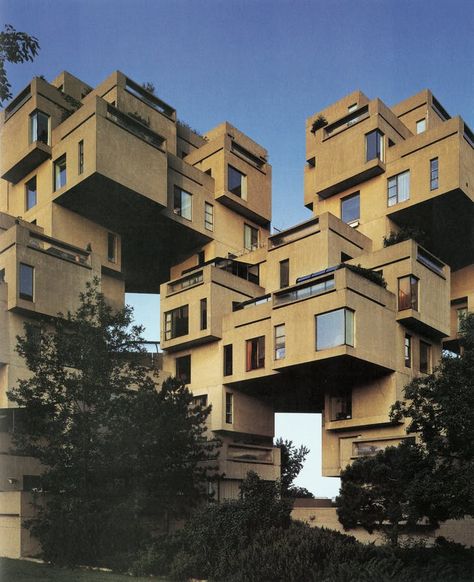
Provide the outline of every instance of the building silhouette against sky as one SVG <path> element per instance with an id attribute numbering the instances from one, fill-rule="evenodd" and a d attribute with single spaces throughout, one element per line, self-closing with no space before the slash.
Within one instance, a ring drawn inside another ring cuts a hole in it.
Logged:
<path id="1" fill-rule="evenodd" d="M 474 304 L 474 135 L 460 117 L 451 118 L 430 91 L 424 91 L 390 108 L 356 91 L 307 119 L 303 204 L 313 212 L 312 219 L 281 232 L 271 233 L 271 168 L 266 150 L 227 122 L 201 136 L 179 121 L 172 107 L 118 71 L 94 89 L 65 71 L 50 83 L 37 76 L 2 112 L 0 170 L 0 361 L 2 513 L 2 553 L 13 556 L 29 553 L 33 545 L 20 521 L 28 516 L 30 491 L 39 485 L 36 460 L 9 455 L 9 434 L 19 416 L 5 394 L 27 372 L 15 349 L 17 335 L 23 333 L 23 323 L 75 309 L 86 282 L 98 275 L 102 292 L 113 306 L 123 306 L 125 292 L 160 293 L 162 362 L 161 380 L 170 375 L 180 377 L 201 402 L 213 405 L 208 427 L 223 440 L 219 471 L 225 476 L 212 489 L 217 500 L 237 497 L 239 483 L 250 469 L 269 481 L 280 477 L 280 454 L 273 445 L 275 412 L 321 412 L 323 416 L 323 475 L 336 477 L 349 462 L 407 439 L 404 423 L 390 423 L 389 410 L 411 378 L 432 372 L 443 347 L 457 352 L 459 321 Z"/>

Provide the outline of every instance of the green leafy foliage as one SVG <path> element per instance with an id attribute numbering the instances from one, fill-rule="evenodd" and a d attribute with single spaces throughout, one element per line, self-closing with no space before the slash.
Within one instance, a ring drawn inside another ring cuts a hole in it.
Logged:
<path id="1" fill-rule="evenodd" d="M 37 38 L 26 33 L 17 31 L 12 25 L 6 24 L 3 31 L 0 34 L 0 103 L 12 97 L 11 90 L 11 85 L 8 80 L 4 63 L 8 62 L 16 64 L 28 61 L 32 61 L 37 54 L 40 47 Z"/>
<path id="2" fill-rule="evenodd" d="M 356 265 L 349 264 L 344 262 L 343 266 L 369 280 L 384 288 L 387 288 L 387 283 L 383 277 L 384 276 L 380 273 L 367 268 L 362 267 L 360 264 Z"/>
<path id="3" fill-rule="evenodd" d="M 409 433 L 418 433 L 426 454 L 432 461 L 434 468 L 425 485 L 436 500 L 437 510 L 436 519 L 461 518 L 466 514 L 474 515 L 474 497 L 472 493 L 472 484 L 474 480 L 474 314 L 467 315 L 462 324 L 462 334 L 460 340 L 461 355 L 454 358 L 452 354 L 443 356 L 439 365 L 432 374 L 415 379 L 405 387 L 405 401 L 396 403 L 392 408 L 391 416 L 394 421 L 407 419 Z"/>
<path id="4" fill-rule="evenodd" d="M 398 536 L 401 529 L 413 528 L 421 518 L 433 511 L 429 494 L 424 485 L 433 468 L 432 464 L 420 447 L 412 443 L 405 442 L 397 447 L 389 447 L 379 452 L 373 457 L 367 457 L 356 460 L 341 473 L 341 490 L 336 502 L 338 516 L 345 529 L 361 526 L 371 533 L 375 529 L 382 529 L 387 532 L 392 545 L 398 544 Z"/>
<path id="5" fill-rule="evenodd" d="M 305 488 L 294 486 L 294 481 L 302 470 L 306 458 L 310 450 L 302 444 L 298 449 L 291 440 L 285 440 L 278 438 L 275 443 L 275 446 L 279 447 L 281 452 L 281 476 L 280 480 L 281 488 L 281 495 L 284 497 L 296 498 L 297 497 L 314 497 L 312 493 Z"/>
<path id="6" fill-rule="evenodd" d="M 94 282 L 86 287 L 77 311 L 44 324 L 39 335 L 28 327 L 25 336 L 18 338 L 18 351 L 25 359 L 32 376 L 21 381 L 9 393 L 10 400 L 27 409 L 21 431 L 14 434 L 17 452 L 37 458 L 43 466 L 42 485 L 45 492 L 38 501 L 37 515 L 30 524 L 33 534 L 39 538 L 45 559 L 60 564 L 113 565 L 118 568 L 125 567 L 137 550 L 168 517 L 183 515 L 187 509 L 206 496 L 205 486 L 209 465 L 216 456 L 217 443 L 206 439 L 205 422 L 211 408 L 194 404 L 190 393 L 184 385 L 175 379 L 168 379 L 158 391 L 151 371 L 140 364 L 141 327 L 132 326 L 132 315 L 129 307 L 115 312 L 107 303 Z"/>
<path id="7" fill-rule="evenodd" d="M 412 239 L 422 245 L 426 243 L 427 238 L 425 233 L 421 230 L 417 228 L 405 226 L 401 228 L 398 232 L 391 231 L 389 235 L 383 237 L 383 243 L 384 247 L 392 246 L 393 245 L 406 240 Z"/>

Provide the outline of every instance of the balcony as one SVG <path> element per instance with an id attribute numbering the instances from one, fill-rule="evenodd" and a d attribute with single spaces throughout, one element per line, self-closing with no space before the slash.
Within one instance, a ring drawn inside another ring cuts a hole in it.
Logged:
<path id="1" fill-rule="evenodd" d="M 272 446 L 260 446 L 241 443 L 224 443 L 219 462 L 219 471 L 225 474 L 226 479 L 244 479 L 249 471 L 257 471 L 261 479 L 274 480 L 280 477 L 280 448 Z"/>
<path id="2" fill-rule="evenodd" d="M 28 146 L 19 156 L 19 159 L 8 168 L 2 167 L 2 172 L 1 177 L 13 184 L 17 183 L 41 164 L 48 159 L 51 158 L 51 146 L 40 141 L 35 141 Z"/>

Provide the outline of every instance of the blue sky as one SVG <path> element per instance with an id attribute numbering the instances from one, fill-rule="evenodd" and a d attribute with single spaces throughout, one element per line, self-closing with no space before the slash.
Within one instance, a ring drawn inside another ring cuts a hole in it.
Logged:
<path id="1" fill-rule="evenodd" d="M 36 74 L 51 79 L 65 69 L 94 86 L 118 68 L 138 82 L 152 81 L 159 96 L 177 109 L 179 117 L 202 132 L 227 119 L 268 149 L 273 167 L 273 225 L 283 229 L 310 216 L 303 206 L 304 129 L 306 117 L 358 88 L 371 97 L 379 97 L 389 106 L 427 87 L 431 89 L 452 116 L 459 114 L 474 129 L 474 1 L 465 0 L 177 0 L 0 0 L 0 20 L 38 37 L 42 49 L 34 63 L 6 66 L 15 94 Z M 338 481 L 320 479 L 320 420 L 313 415 L 277 415 L 277 434 L 306 444 L 313 450 L 298 483 L 321 495 L 336 495 Z M 135 306 L 137 319 L 146 325 L 148 338 L 158 339 L 158 304 L 155 298 L 131 296 L 127 299 Z"/>

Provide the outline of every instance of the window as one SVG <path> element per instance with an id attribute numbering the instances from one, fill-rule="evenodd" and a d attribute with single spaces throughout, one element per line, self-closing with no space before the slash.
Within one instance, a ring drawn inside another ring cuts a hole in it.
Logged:
<path id="1" fill-rule="evenodd" d="M 357 110 L 358 106 L 358 104 L 356 103 L 353 104 L 348 107 L 348 112 L 350 112 L 350 113 L 356 110 Z"/>
<path id="2" fill-rule="evenodd" d="M 265 366 L 265 336 L 254 338 L 246 341 L 246 371 L 262 368 Z"/>
<path id="3" fill-rule="evenodd" d="M 341 200 L 341 220 L 346 223 L 350 223 L 359 220 L 360 216 L 360 194 L 361 193 L 357 192 Z"/>
<path id="4" fill-rule="evenodd" d="M 344 308 L 316 316 L 316 350 L 323 350 L 342 345 L 354 346 L 354 312 L 348 309 Z"/>
<path id="5" fill-rule="evenodd" d="M 212 204 L 205 202 L 205 228 L 210 231 L 214 231 L 214 207 Z"/>
<path id="6" fill-rule="evenodd" d="M 3 269 L 0 269 L 0 283 L 4 283 L 5 281 L 5 268 L 1 268 Z"/>
<path id="7" fill-rule="evenodd" d="M 256 228 L 247 224 L 244 224 L 244 248 L 247 250 L 254 250 L 258 248 L 259 240 L 259 230 Z"/>
<path id="8" fill-rule="evenodd" d="M 383 160 L 383 135 L 378 129 L 366 134 L 366 162 L 367 162 L 373 159 L 377 159 Z"/>
<path id="9" fill-rule="evenodd" d="M 30 143 L 35 143 L 33 142 L 39 141 L 45 144 L 49 145 L 49 116 L 46 114 L 36 109 L 30 116 Z"/>
<path id="10" fill-rule="evenodd" d="M 312 157 L 306 160 L 308 168 L 315 168 L 316 166 L 316 157 Z"/>
<path id="11" fill-rule="evenodd" d="M 208 398 L 207 394 L 203 394 L 205 395 L 193 396 L 191 405 L 193 408 L 200 407 L 206 408 L 208 404 Z"/>
<path id="12" fill-rule="evenodd" d="M 19 280 L 19 297 L 24 300 L 33 301 L 34 291 L 34 268 L 31 266 L 26 264 L 20 263 Z"/>
<path id="13" fill-rule="evenodd" d="M 205 262 L 205 252 L 204 250 L 197 252 L 198 266 L 199 266 L 203 265 Z"/>
<path id="14" fill-rule="evenodd" d="M 274 359 L 277 360 L 285 358 L 286 341 L 285 328 L 285 324 L 281 324 L 274 327 Z"/>
<path id="15" fill-rule="evenodd" d="M 468 311 L 467 307 L 462 307 L 458 309 L 457 310 L 457 332 L 461 332 L 462 326 L 464 320 L 467 315 Z"/>
<path id="16" fill-rule="evenodd" d="M 206 170 L 205 170 L 204 174 L 205 173 L 211 177 L 212 177 L 212 169 L 210 168 Z"/>
<path id="17" fill-rule="evenodd" d="M 191 384 L 191 355 L 187 355 L 185 356 L 179 357 L 175 359 L 176 367 L 176 377 L 184 384 Z"/>
<path id="18" fill-rule="evenodd" d="M 347 389 L 340 392 L 334 395 L 330 395 L 330 415 L 331 421 L 346 420 L 352 418 L 352 393 L 351 389 Z"/>
<path id="19" fill-rule="evenodd" d="M 421 373 L 427 373 L 427 374 L 431 372 L 431 345 L 421 340 L 420 341 L 420 364 L 419 368 Z"/>
<path id="20" fill-rule="evenodd" d="M 418 310 L 418 279 L 412 275 L 404 277 L 398 279 L 398 310 L 411 309 Z"/>
<path id="21" fill-rule="evenodd" d="M 84 170 L 84 144 L 83 140 L 82 140 L 78 142 L 78 174 L 82 174 Z"/>
<path id="22" fill-rule="evenodd" d="M 433 158 L 435 159 L 430 160 L 430 190 L 434 190 L 438 188 L 439 173 L 439 169 L 438 158 Z"/>
<path id="23" fill-rule="evenodd" d="M 416 124 L 416 133 L 419 134 L 425 131 L 426 129 L 426 119 L 424 118 L 422 119 L 417 121 Z"/>
<path id="24" fill-rule="evenodd" d="M 227 344 L 229 345 L 224 345 L 223 358 L 223 368 L 224 376 L 228 376 L 233 374 L 233 348 L 232 344 Z"/>
<path id="25" fill-rule="evenodd" d="M 233 167 L 229 165 L 228 168 L 228 191 L 239 197 L 245 199 L 247 195 L 247 177 L 242 173 Z"/>
<path id="26" fill-rule="evenodd" d="M 28 181 L 25 186 L 26 202 L 26 210 L 29 210 L 37 204 L 37 190 L 36 177 L 34 177 Z"/>
<path id="27" fill-rule="evenodd" d="M 65 186 L 67 180 L 66 169 L 66 154 L 54 162 L 54 190 L 57 190 Z"/>
<path id="28" fill-rule="evenodd" d="M 411 368 L 412 348 L 411 336 L 407 334 L 405 334 L 404 343 L 404 359 L 405 367 Z"/>
<path id="29" fill-rule="evenodd" d="M 226 393 L 225 414 L 225 420 L 227 424 L 232 424 L 233 422 L 233 394 L 228 392 Z"/>
<path id="30" fill-rule="evenodd" d="M 388 206 L 392 206 L 398 203 L 408 200 L 410 197 L 410 174 L 409 170 L 399 174 L 388 179 Z"/>
<path id="31" fill-rule="evenodd" d="M 188 220 L 192 220 L 192 195 L 179 187 L 175 186 L 174 191 L 174 213 Z"/>
<path id="32" fill-rule="evenodd" d="M 113 233 L 109 232 L 108 235 L 108 261 L 111 262 L 115 263 L 116 262 L 117 250 L 117 236 Z"/>
<path id="33" fill-rule="evenodd" d="M 188 313 L 188 304 L 165 313 L 165 340 L 168 340 L 188 334 L 188 324 L 189 320 Z"/>
<path id="34" fill-rule="evenodd" d="M 200 300 L 200 329 L 202 330 L 206 330 L 207 328 L 207 298 L 205 298 Z"/>
<path id="35" fill-rule="evenodd" d="M 289 259 L 284 259 L 286 260 L 280 261 L 280 288 L 288 287 L 289 285 Z"/>

